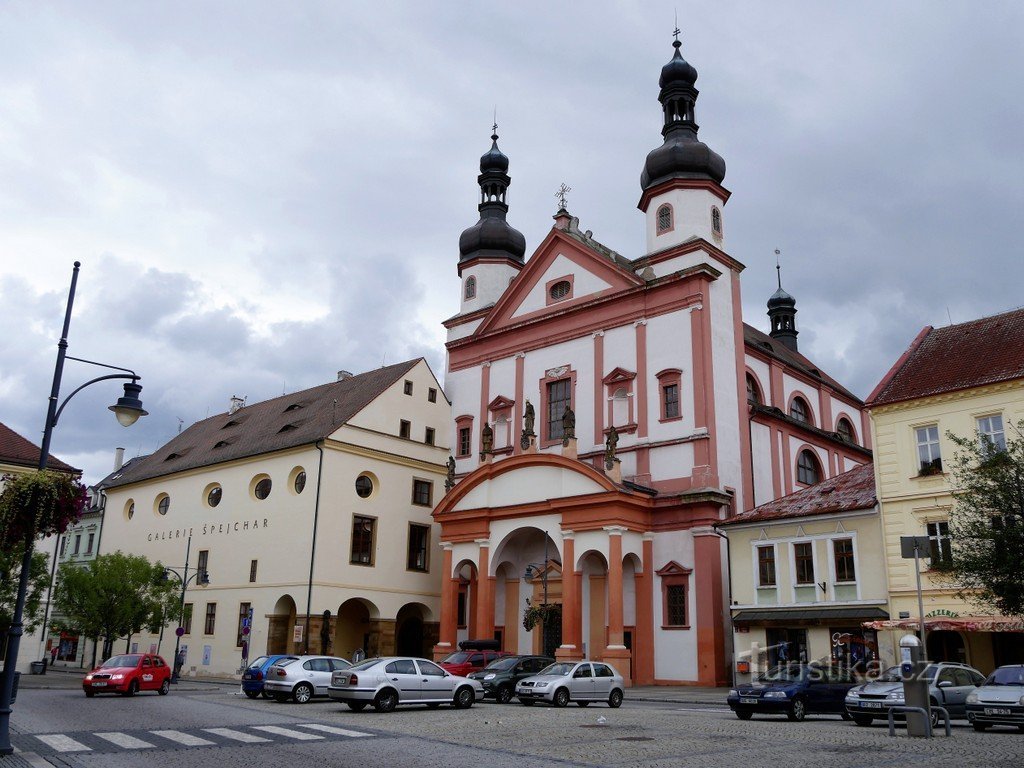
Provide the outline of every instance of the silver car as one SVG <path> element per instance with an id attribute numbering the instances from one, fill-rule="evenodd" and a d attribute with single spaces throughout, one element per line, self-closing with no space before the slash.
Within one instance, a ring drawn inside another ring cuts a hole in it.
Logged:
<path id="1" fill-rule="evenodd" d="M 484 690 L 480 682 L 451 674 L 430 660 L 408 657 L 385 657 L 366 660 L 344 671 L 335 672 L 326 693 L 332 700 L 343 702 L 353 711 L 359 712 L 371 704 L 377 712 L 392 712 L 397 706 L 421 704 L 434 709 L 445 702 L 458 709 L 470 708 L 475 701 L 484 699 Z"/>
<path id="2" fill-rule="evenodd" d="M 592 702 L 606 702 L 612 709 L 621 706 L 624 693 L 624 682 L 622 676 L 610 665 L 599 662 L 582 661 L 578 662 L 557 662 L 548 666 L 537 675 L 520 680 L 516 687 L 516 696 L 523 705 L 529 706 L 538 701 L 546 701 L 557 707 L 565 707 L 571 700 L 581 707 L 586 707 Z"/>
<path id="3" fill-rule="evenodd" d="M 952 718 L 967 718 L 966 703 L 968 695 L 984 681 L 984 676 L 977 670 L 967 665 L 953 662 L 941 662 L 926 665 L 921 677 L 929 682 L 929 694 L 932 706 L 944 707 Z M 904 691 L 900 666 L 889 667 L 877 680 L 854 687 L 847 692 L 845 703 L 847 712 L 857 725 L 868 726 L 875 718 L 887 720 L 890 707 L 904 706 Z M 938 725 L 938 713 L 932 710 L 932 726 Z"/>
<path id="4" fill-rule="evenodd" d="M 284 702 L 291 698 L 297 703 L 306 703 L 314 696 L 322 696 L 327 694 L 327 690 L 334 672 L 348 669 L 352 665 L 348 661 L 335 657 L 306 655 L 288 659 L 282 659 L 267 669 L 264 681 L 264 690 L 279 702 Z"/>
<path id="5" fill-rule="evenodd" d="M 998 668 L 985 680 L 983 684 L 967 697 L 967 717 L 976 731 L 983 731 L 994 725 L 1015 726 L 1024 733 L 1024 665 L 1006 665 Z"/>

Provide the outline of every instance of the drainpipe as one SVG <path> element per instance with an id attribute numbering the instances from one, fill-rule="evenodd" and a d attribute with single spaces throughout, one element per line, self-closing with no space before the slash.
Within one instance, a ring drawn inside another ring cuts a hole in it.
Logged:
<path id="1" fill-rule="evenodd" d="M 319 452 L 319 458 L 315 502 L 311 549 L 305 624 L 304 635 L 304 653 L 309 654 L 309 629 L 311 606 L 311 600 L 313 584 L 314 566 L 317 532 L 323 460 L 323 439 L 314 444 Z"/>

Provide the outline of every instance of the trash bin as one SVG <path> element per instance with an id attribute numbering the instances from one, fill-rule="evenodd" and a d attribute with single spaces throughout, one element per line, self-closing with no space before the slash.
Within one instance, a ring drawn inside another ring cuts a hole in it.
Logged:
<path id="1" fill-rule="evenodd" d="M 30 664 L 30 675 L 41 675 L 45 674 L 45 662 L 41 661 L 31 661 Z"/>
<path id="2" fill-rule="evenodd" d="M 15 670 L 13 678 L 12 691 L 11 702 L 12 706 L 16 701 L 19 684 L 21 673 L 16 671 Z"/>

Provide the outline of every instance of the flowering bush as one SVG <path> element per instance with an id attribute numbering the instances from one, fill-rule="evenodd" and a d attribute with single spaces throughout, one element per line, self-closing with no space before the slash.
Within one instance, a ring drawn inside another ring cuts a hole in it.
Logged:
<path id="1" fill-rule="evenodd" d="M 5 484 L 0 496 L 0 546 L 6 548 L 25 541 L 27 536 L 46 536 L 61 533 L 79 520 L 87 503 L 86 488 L 74 478 L 64 473 L 43 471 L 4 477 Z"/>
<path id="2" fill-rule="evenodd" d="M 530 632 L 535 626 L 545 624 L 549 615 L 558 611 L 560 607 L 556 604 L 534 604 L 527 598 L 523 616 L 523 628 Z"/>

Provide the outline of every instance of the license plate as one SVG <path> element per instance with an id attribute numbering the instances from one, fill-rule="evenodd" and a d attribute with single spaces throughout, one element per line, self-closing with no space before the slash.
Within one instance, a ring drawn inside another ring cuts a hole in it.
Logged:
<path id="1" fill-rule="evenodd" d="M 757 704 L 759 699 L 754 698 L 741 698 L 740 701 L 741 704 Z"/>
<path id="2" fill-rule="evenodd" d="M 107 686 L 107 682 L 93 682 L 92 685 L 94 687 L 105 687 Z"/>
<path id="3" fill-rule="evenodd" d="M 861 702 L 861 706 L 864 708 L 881 709 L 883 705 L 881 702 Z"/>
<path id="4" fill-rule="evenodd" d="M 985 708 L 983 712 L 987 715 L 1010 715 L 1011 713 L 1010 709 L 1006 708 Z"/>

